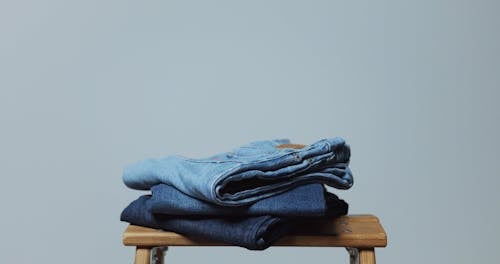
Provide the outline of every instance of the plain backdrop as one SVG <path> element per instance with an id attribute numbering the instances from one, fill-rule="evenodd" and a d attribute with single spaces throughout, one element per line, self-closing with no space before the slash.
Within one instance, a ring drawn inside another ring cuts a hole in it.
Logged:
<path id="1" fill-rule="evenodd" d="M 0 209 L 0 263 L 132 263 L 134 249 L 121 245 L 121 236 L 126 224 L 119 221 L 119 214 L 126 205 L 144 192 L 127 189 L 120 180 L 123 166 L 141 159 L 176 154 L 192 157 L 202 157 L 225 151 L 254 140 L 288 138 L 298 143 L 311 143 L 322 138 L 343 136 L 352 147 L 351 165 L 356 184 L 348 191 L 334 191 L 349 202 L 351 214 L 372 213 L 379 216 L 388 234 L 388 247 L 376 251 L 378 263 L 494 263 L 500 235 L 499 219 L 500 77 L 500 3 L 495 1 L 66 1 L 0 1 Z M 326 248 L 273 248 L 260 252 L 237 248 L 173 248 L 167 254 L 167 263 L 342 263 L 348 260 L 346 250 Z"/>

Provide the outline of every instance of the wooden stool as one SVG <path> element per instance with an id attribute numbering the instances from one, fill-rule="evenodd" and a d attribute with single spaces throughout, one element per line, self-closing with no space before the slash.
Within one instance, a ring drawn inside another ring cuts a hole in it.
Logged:
<path id="1" fill-rule="evenodd" d="M 350 255 L 350 263 L 369 264 L 375 264 L 375 247 L 385 247 L 387 244 L 386 234 L 377 217 L 370 215 L 350 215 L 341 217 L 323 225 L 307 226 L 299 228 L 296 233 L 283 237 L 272 245 L 275 246 L 316 247 L 345 247 L 348 251 Z M 231 246 L 227 244 L 199 239 L 185 236 L 176 233 L 132 225 L 129 225 L 125 231 L 123 237 L 123 242 L 125 246 L 136 246 L 135 264 L 163 263 L 164 251 L 170 246 Z"/>

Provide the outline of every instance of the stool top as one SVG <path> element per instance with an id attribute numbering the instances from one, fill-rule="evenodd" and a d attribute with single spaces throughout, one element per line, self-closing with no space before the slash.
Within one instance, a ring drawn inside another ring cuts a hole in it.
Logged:
<path id="1" fill-rule="evenodd" d="M 320 247 L 324 246 L 333 247 L 352 247 L 361 248 L 384 247 L 388 244 L 386 234 L 377 217 L 373 215 L 349 215 L 343 216 L 327 222 L 324 221 L 313 224 L 302 225 L 297 228 L 295 232 L 282 238 L 273 244 L 273 246 L 303 246 Z M 129 246 L 149 246 L 153 247 L 158 246 L 231 246 L 229 244 L 191 237 L 172 232 L 132 225 L 129 225 L 123 235 L 123 244 Z"/>

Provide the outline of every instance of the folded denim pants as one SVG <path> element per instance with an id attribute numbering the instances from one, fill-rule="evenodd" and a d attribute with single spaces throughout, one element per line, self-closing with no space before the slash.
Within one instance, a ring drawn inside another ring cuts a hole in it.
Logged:
<path id="1" fill-rule="evenodd" d="M 152 187 L 152 196 L 149 201 L 152 213 L 174 215 L 214 216 L 218 217 L 225 216 L 248 216 L 269 215 L 287 217 L 323 217 L 327 211 L 327 199 L 332 202 L 339 199 L 333 194 L 327 193 L 323 185 L 318 183 L 313 183 L 297 187 L 289 191 L 260 200 L 250 205 L 234 207 L 221 206 L 197 199 L 191 197 L 166 184 L 160 184 Z M 334 210 L 343 212 L 343 205 L 338 206 L 331 206 L 330 211 Z"/>
<path id="2" fill-rule="evenodd" d="M 294 205 L 292 200 L 288 202 L 286 198 L 294 197 L 298 198 L 302 194 L 304 199 L 310 197 L 311 192 L 316 192 L 317 188 L 299 188 L 289 191 L 296 194 L 290 195 L 282 194 L 264 199 L 256 203 L 261 203 L 261 207 L 266 204 L 270 205 L 278 203 L 283 206 L 288 206 L 289 217 L 270 215 L 251 216 L 239 215 L 204 216 L 182 215 L 174 215 L 167 213 L 171 210 L 158 210 L 163 213 L 154 213 L 155 202 L 154 195 L 145 195 L 132 202 L 121 214 L 121 220 L 135 225 L 168 230 L 187 235 L 231 244 L 251 249 L 264 249 L 268 247 L 284 235 L 293 230 L 294 225 L 302 221 L 299 220 L 324 219 L 347 214 L 348 204 L 334 195 L 322 190 L 320 195 L 307 202 Z M 298 213 L 302 209 L 315 212 L 314 214 Z M 249 207 L 246 213 L 255 213 L 259 210 Z M 315 210 L 305 208 L 307 204 Z M 286 215 L 285 211 L 279 213 Z M 221 212 L 220 207 L 216 212 Z M 296 208 L 290 210 L 291 206 Z M 275 209 L 281 207 L 277 205 Z M 235 208 L 227 208 L 230 210 Z"/>
<path id="3" fill-rule="evenodd" d="M 162 183 L 169 185 L 192 197 L 224 206 L 239 206 L 251 204 L 261 199 L 281 193 L 297 186 L 313 182 L 322 183 L 340 189 L 349 189 L 353 183 L 352 173 L 349 168 L 350 148 L 342 138 L 337 137 L 330 139 L 323 139 L 299 149 L 287 148 L 278 148 L 279 145 L 291 143 L 286 139 L 254 142 L 238 148 L 231 152 L 219 154 L 205 159 L 193 159 L 180 156 L 169 156 L 158 159 L 147 159 L 125 167 L 123 175 L 123 182 L 130 188 L 142 190 L 147 190 L 156 185 Z"/>
<path id="4" fill-rule="evenodd" d="M 291 222 L 283 218 L 268 215 L 264 216 L 229 218 L 205 218 L 184 216 L 178 217 L 161 214 L 153 214 L 151 210 L 150 195 L 144 195 L 130 204 L 121 214 L 121 220 L 136 225 L 158 229 L 162 229 L 172 231 L 186 235 L 214 241 L 227 243 L 251 249 L 264 249 L 268 247 L 287 232 L 291 226 Z"/>

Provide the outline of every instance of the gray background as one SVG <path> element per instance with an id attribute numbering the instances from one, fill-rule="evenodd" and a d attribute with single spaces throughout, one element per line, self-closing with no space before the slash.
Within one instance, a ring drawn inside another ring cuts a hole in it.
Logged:
<path id="1" fill-rule="evenodd" d="M 177 154 L 200 158 L 254 140 L 288 137 L 295 142 L 309 143 L 324 137 L 343 136 L 351 145 L 355 186 L 350 190 L 336 192 L 350 203 L 351 213 L 373 213 L 379 216 L 388 233 L 389 247 L 377 251 L 378 263 L 495 263 L 499 235 L 499 142 L 500 26 L 498 1 L 168 1 L 51 1 L 0 1 L 0 149 L 1 263 L 132 263 L 133 249 L 121 246 L 121 234 L 127 224 L 119 222 L 119 214 L 126 205 L 142 193 L 128 189 L 121 183 L 121 170 L 125 165 L 143 158 Z M 168 263 L 307 263 L 313 260 L 340 263 L 347 260 L 347 254 L 341 249 L 310 248 L 306 249 L 274 248 L 259 253 L 237 248 L 172 248 L 168 254 Z"/>

